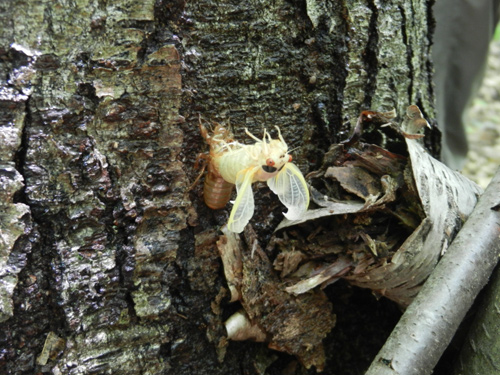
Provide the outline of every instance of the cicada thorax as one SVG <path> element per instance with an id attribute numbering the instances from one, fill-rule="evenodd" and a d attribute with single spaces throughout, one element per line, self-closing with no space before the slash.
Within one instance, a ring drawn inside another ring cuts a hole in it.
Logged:
<path id="1" fill-rule="evenodd" d="M 209 163 L 208 168 L 208 172 L 205 178 L 203 194 L 205 203 L 209 208 L 215 209 L 219 209 L 224 208 L 229 201 L 231 197 L 232 192 L 235 185 L 224 180 L 224 179 L 217 170 L 213 163 Z"/>

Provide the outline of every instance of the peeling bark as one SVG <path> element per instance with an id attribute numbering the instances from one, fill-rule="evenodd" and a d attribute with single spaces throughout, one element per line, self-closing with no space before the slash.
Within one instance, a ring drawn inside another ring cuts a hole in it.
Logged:
<path id="1" fill-rule="evenodd" d="M 225 323 L 230 338 L 241 340 L 243 336 L 248 336 L 269 342 L 269 347 L 295 355 L 306 368 L 316 367 L 318 372 L 323 370 L 325 365 L 325 356 L 322 341 L 335 325 L 335 317 L 332 313 L 331 306 L 325 294 L 319 290 L 293 297 L 285 291 L 285 285 L 273 271 L 272 264 L 260 246 L 255 231 L 249 225 L 245 229 L 245 236 L 246 248 L 242 247 L 240 242 L 235 239 L 236 235 L 225 228 L 222 229 L 224 236 L 222 242 L 231 245 L 222 247 L 221 252 L 238 254 L 233 261 L 226 261 L 224 265 L 230 269 L 241 267 L 236 274 L 241 274 L 241 279 L 237 281 L 235 287 L 239 292 L 241 303 L 248 318 L 239 324 L 237 328 L 232 328 L 234 320 L 240 320 L 241 312 L 236 313 Z M 260 328 L 259 334 L 254 333 L 255 329 L 252 325 Z"/>
<path id="2" fill-rule="evenodd" d="M 35 53 L 15 44 L 6 52 L 11 58 L 10 64 L 6 63 L 6 67 L 14 71 L 9 81 L 9 86 L 3 87 L 0 93 L 0 322 L 4 322 L 13 316 L 14 312 L 13 294 L 18 281 L 18 274 L 26 265 L 28 255 L 31 251 L 31 243 L 36 235 L 33 229 L 32 220 L 29 206 L 22 202 L 19 196 L 24 186 L 24 179 L 17 168 L 18 152 L 22 142 L 22 136 L 26 118 L 26 104 L 32 91 L 29 85 L 30 78 L 34 73 L 33 65 L 37 57 Z"/>

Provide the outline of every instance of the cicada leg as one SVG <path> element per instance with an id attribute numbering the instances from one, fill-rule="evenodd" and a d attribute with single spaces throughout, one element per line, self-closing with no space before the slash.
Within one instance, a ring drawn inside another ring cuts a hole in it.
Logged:
<path id="1" fill-rule="evenodd" d="M 202 153 L 198 154 L 198 155 L 194 165 L 195 169 L 199 169 L 200 165 L 200 161 L 202 161 L 203 165 L 201 170 L 195 180 L 190 186 L 187 190 L 188 192 L 192 190 L 197 184 L 204 173 L 208 164 L 209 164 L 210 159 L 210 155 Z"/>

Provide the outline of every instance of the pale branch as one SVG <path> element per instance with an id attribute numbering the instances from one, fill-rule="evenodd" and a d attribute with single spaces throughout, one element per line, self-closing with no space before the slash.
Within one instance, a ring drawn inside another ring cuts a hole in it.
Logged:
<path id="1" fill-rule="evenodd" d="M 480 374 L 492 374 L 497 373 L 500 368 L 500 356 L 498 355 L 500 348 L 500 335 L 497 334 L 500 321 L 500 268 L 497 266 L 486 289 L 486 293 L 481 293 L 481 303 L 475 308 L 476 314 L 468 332 L 467 337 L 463 344 L 460 354 L 454 364 L 454 375 Z"/>
<path id="2" fill-rule="evenodd" d="M 500 169 L 499 169 L 461 230 L 436 268 L 424 285 L 419 294 L 406 311 L 367 371 L 366 375 L 393 375 L 397 374 L 412 375 L 430 374 L 479 292 L 487 282 L 497 262 L 500 251 L 500 194 Z"/>

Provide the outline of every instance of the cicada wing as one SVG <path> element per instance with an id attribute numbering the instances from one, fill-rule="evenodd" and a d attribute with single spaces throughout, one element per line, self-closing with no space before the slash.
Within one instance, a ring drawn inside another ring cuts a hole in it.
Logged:
<path id="1" fill-rule="evenodd" d="M 253 215 L 254 211 L 254 199 L 251 185 L 255 174 L 259 167 L 255 168 L 251 168 L 238 172 L 236 179 L 237 196 L 230 214 L 227 226 L 230 231 L 237 233 L 241 233 Z"/>
<path id="2" fill-rule="evenodd" d="M 309 191 L 305 180 L 301 172 L 297 166 L 292 163 L 287 163 L 277 175 L 266 182 L 273 192 L 278 195 L 280 200 L 288 209 L 287 213 L 283 213 L 285 217 L 290 220 L 298 220 L 307 209 L 309 204 Z"/>

